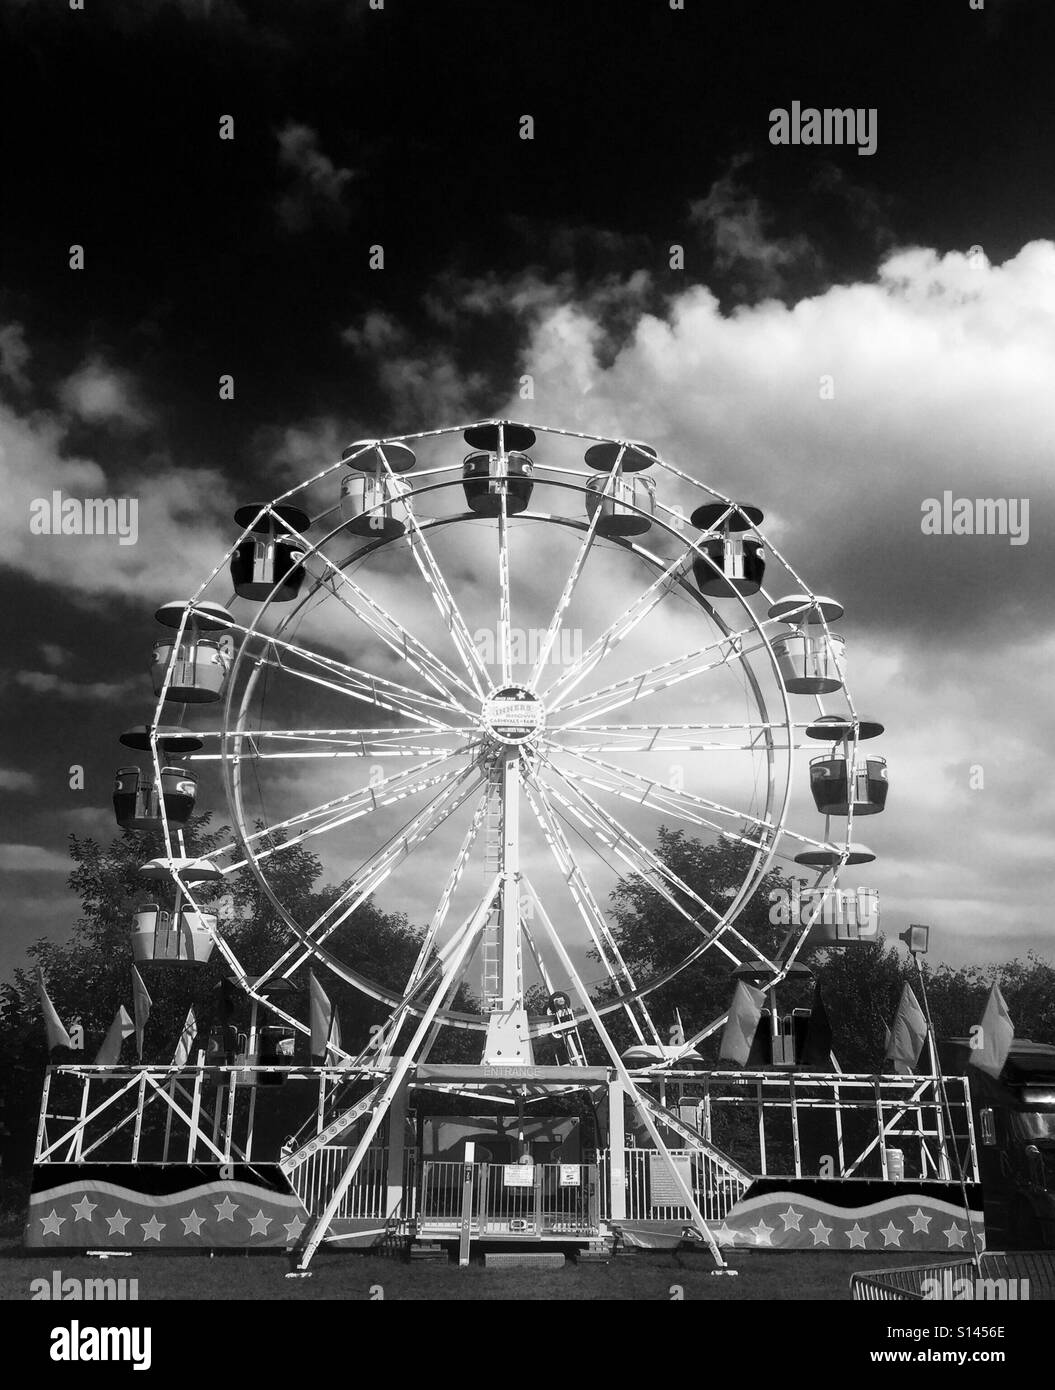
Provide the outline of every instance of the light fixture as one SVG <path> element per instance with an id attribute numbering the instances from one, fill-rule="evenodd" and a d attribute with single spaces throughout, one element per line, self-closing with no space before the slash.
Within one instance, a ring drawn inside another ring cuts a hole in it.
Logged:
<path id="1" fill-rule="evenodd" d="M 904 941 L 912 955 L 927 954 L 929 947 L 929 925 L 910 924 L 908 928 L 900 934 L 899 939 Z"/>

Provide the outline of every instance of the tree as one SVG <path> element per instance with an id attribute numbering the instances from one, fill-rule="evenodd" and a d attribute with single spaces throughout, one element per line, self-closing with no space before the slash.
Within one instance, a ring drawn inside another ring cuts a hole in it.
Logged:
<path id="1" fill-rule="evenodd" d="M 129 938 L 135 907 L 146 895 L 139 866 L 162 851 L 156 835 L 126 831 L 104 846 L 93 839 L 70 836 L 71 871 L 67 884 L 81 901 L 81 912 L 66 943 L 41 940 L 27 950 L 28 962 L 0 987 L 0 1099 L 10 1137 L 6 1142 L 6 1172 L 24 1172 L 29 1168 L 44 1070 L 49 1061 L 35 978 L 37 965 L 44 969 L 49 995 L 67 1026 L 79 1020 L 85 1035 L 84 1053 L 57 1052 L 54 1061 L 91 1061 L 120 1004 L 131 1010 L 131 954 Z M 221 952 L 215 949 L 207 965 L 190 968 L 145 962 L 139 969 L 153 1001 L 144 1050 L 144 1062 L 168 1063 L 190 1006 L 200 1025 L 199 1048 L 216 1010 L 221 979 L 232 974 Z M 422 936 L 401 913 L 386 913 L 368 899 L 325 942 L 334 955 L 365 976 L 400 994 L 419 952 Z M 261 974 L 291 943 L 292 935 L 248 868 L 226 878 L 217 903 L 219 932 L 249 975 Z M 302 926 L 312 923 L 340 894 L 338 886 L 319 885 L 322 863 L 300 844 L 277 851 L 269 860 L 269 877 L 279 899 Z M 371 1027 L 388 1017 L 389 1008 L 323 969 L 318 972 L 339 1015 L 345 1047 L 359 1049 L 369 1041 Z M 209 854 L 231 838 L 226 826 L 212 832 L 206 815 L 194 819 L 187 836 L 195 855 Z M 308 961 L 290 977 L 295 991 L 283 1007 L 306 1022 Z M 473 1037 L 446 1029 L 455 1056 L 460 1058 Z M 243 1030 L 249 1022 L 249 1002 L 244 997 L 234 1022 Z M 298 1034 L 296 1060 L 309 1061 L 309 1041 Z M 472 1010 L 473 998 L 462 990 L 455 1006 Z M 127 1041 L 124 1057 L 134 1059 L 133 1042 Z"/>
<path id="2" fill-rule="evenodd" d="M 641 875 L 632 874 L 620 879 L 611 894 L 613 935 L 620 953 L 638 983 L 675 968 L 700 945 L 716 919 L 685 893 L 672 894 L 695 921 L 689 921 Z M 695 894 L 721 915 L 727 908 L 750 869 L 755 853 L 749 847 L 723 841 L 711 845 L 687 837 L 684 831 L 660 827 L 654 852 Z M 713 946 L 667 983 L 658 987 L 648 998 L 648 1007 L 666 1043 L 677 1012 L 681 1015 L 687 1036 L 726 1011 L 735 985 L 730 975 L 731 961 Z M 771 868 L 736 919 L 736 930 L 762 953 L 772 959 L 787 931 L 770 921 L 771 893 L 790 890 L 790 881 Z M 635 1041 L 623 1012 L 605 1015 L 605 1022 L 621 1051 Z M 596 991 L 598 1000 L 615 998 L 613 986 Z M 734 946 L 741 960 L 748 955 L 741 941 Z"/>

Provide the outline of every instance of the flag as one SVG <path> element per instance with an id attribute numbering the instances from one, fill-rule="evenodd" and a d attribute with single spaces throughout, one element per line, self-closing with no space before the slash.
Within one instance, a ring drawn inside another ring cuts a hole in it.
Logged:
<path id="1" fill-rule="evenodd" d="M 1014 1038 L 1014 1027 L 999 986 L 995 983 L 990 990 L 980 1026 L 980 1047 L 972 1048 L 969 1063 L 980 1068 L 995 1079 L 999 1078 Z"/>
<path id="2" fill-rule="evenodd" d="M 761 1015 L 761 1008 L 764 997 L 763 992 L 738 981 L 722 1036 L 719 1051 L 720 1060 L 734 1061 L 741 1066 L 746 1065 Z"/>
<path id="3" fill-rule="evenodd" d="M 72 1048 L 73 1044 L 67 1031 L 59 1017 L 46 990 L 42 968 L 37 968 L 37 987 L 45 1024 L 49 1051 L 60 1046 Z"/>
<path id="4" fill-rule="evenodd" d="M 331 1041 L 331 1030 L 333 1026 L 334 1012 L 329 999 L 313 972 L 309 972 L 311 1051 L 312 1056 L 325 1056 L 328 1052 L 328 1045 Z"/>
<path id="5" fill-rule="evenodd" d="M 132 970 L 132 984 L 137 1054 L 140 1061 L 142 1060 L 144 1031 L 151 1010 L 152 1000 L 137 968 L 134 964 Z"/>
<path id="6" fill-rule="evenodd" d="M 886 1059 L 893 1059 L 895 1072 L 899 1074 L 911 1073 L 915 1070 L 927 1033 L 926 1018 L 910 986 L 905 983 L 893 1024 L 886 1052 Z"/>
<path id="7" fill-rule="evenodd" d="M 815 988 L 803 1046 L 802 1066 L 807 1070 L 824 1071 L 831 1071 L 832 1031 L 818 981 Z"/>
<path id="8" fill-rule="evenodd" d="M 191 1046 L 197 1034 L 197 1023 L 192 1005 L 189 1011 L 174 1053 L 171 1065 L 175 1067 L 182 1067 L 186 1065 L 190 1055 Z"/>
<path id="9" fill-rule="evenodd" d="M 135 1025 L 122 1004 L 119 1008 L 112 1024 L 95 1059 L 95 1065 L 116 1065 L 119 1061 L 123 1039 L 135 1031 Z"/>
<path id="10" fill-rule="evenodd" d="M 326 1051 L 326 1065 L 339 1065 L 339 1056 L 336 1050 L 341 1048 L 341 1039 L 339 1019 L 335 1006 L 333 1010 L 329 1039 Z"/>

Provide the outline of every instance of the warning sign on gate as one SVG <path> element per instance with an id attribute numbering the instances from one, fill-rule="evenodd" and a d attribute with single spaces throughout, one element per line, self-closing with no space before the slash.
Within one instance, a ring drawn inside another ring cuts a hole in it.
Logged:
<path id="1" fill-rule="evenodd" d="M 534 1182 L 534 1165 L 505 1165 L 504 1170 L 504 1186 L 509 1187 L 532 1187 Z"/>
<path id="2" fill-rule="evenodd" d="M 578 1164 L 560 1164 L 560 1186 L 565 1187 L 573 1186 L 576 1187 L 580 1186 L 580 1169 Z"/>

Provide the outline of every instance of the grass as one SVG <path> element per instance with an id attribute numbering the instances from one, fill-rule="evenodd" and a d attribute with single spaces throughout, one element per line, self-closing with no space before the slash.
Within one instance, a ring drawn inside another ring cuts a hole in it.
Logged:
<path id="1" fill-rule="evenodd" d="M 673 1286 L 681 1286 L 685 1300 L 849 1300 L 849 1278 L 853 1271 L 935 1261 L 936 1255 L 883 1256 L 869 1253 L 737 1252 L 728 1261 L 738 1276 L 712 1276 L 713 1260 L 704 1252 L 654 1252 L 621 1256 L 604 1265 L 567 1265 L 561 1270 L 493 1270 L 477 1259 L 466 1269 L 435 1263 L 405 1263 L 394 1258 L 321 1252 L 312 1264 L 312 1279 L 284 1279 L 289 1264 L 283 1256 L 219 1255 L 215 1257 L 143 1255 L 107 1260 L 53 1254 L 26 1256 L 15 1241 L 0 1245 L 0 1301 L 28 1299 L 31 1281 L 61 1269 L 62 1277 L 137 1279 L 140 1300 L 294 1300 L 370 1300 L 379 1285 L 386 1301 L 595 1300 L 670 1301 Z"/>

